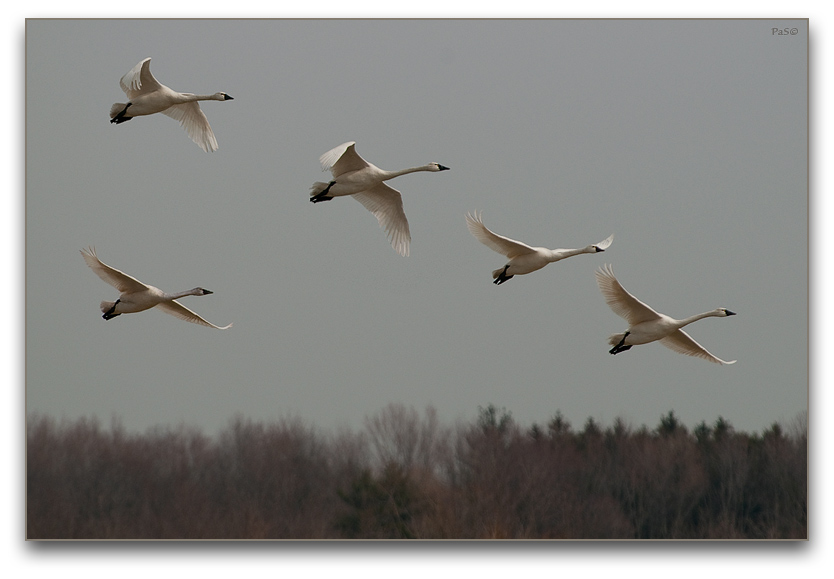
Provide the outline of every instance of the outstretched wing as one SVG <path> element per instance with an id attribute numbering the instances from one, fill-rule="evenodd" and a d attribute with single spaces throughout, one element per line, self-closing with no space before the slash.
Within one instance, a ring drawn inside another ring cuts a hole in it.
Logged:
<path id="1" fill-rule="evenodd" d="M 178 121 L 185 130 L 191 139 L 206 152 L 218 150 L 218 144 L 209 123 L 198 102 L 195 101 L 174 105 L 160 112 Z"/>
<path id="2" fill-rule="evenodd" d="M 361 169 L 370 166 L 355 150 L 355 142 L 351 141 L 342 144 L 321 155 L 320 160 L 323 171 L 330 170 L 334 178 L 340 175 Z"/>
<path id="3" fill-rule="evenodd" d="M 140 62 L 120 79 L 120 86 L 130 100 L 140 95 L 155 91 L 163 86 L 155 78 L 150 71 L 150 64 L 151 58 L 149 57 Z"/>
<path id="4" fill-rule="evenodd" d="M 157 308 L 182 320 L 221 330 L 229 328 L 233 325 L 232 324 L 222 327 L 217 326 L 209 322 L 185 306 L 174 300 L 169 302 L 163 302 L 157 305 Z"/>
<path id="5" fill-rule="evenodd" d="M 659 340 L 661 344 L 674 351 L 686 355 L 698 357 L 707 360 L 711 362 L 725 365 L 734 364 L 737 360 L 725 361 L 720 359 L 709 352 L 682 330 L 679 329 L 668 336 Z"/>
<path id="6" fill-rule="evenodd" d="M 467 213 L 466 218 L 467 226 L 471 234 L 482 243 L 491 249 L 509 258 L 511 258 L 521 255 L 536 252 L 533 248 L 523 243 L 494 233 L 485 226 L 482 220 L 481 214 L 477 213 L 471 214 Z"/>
<path id="7" fill-rule="evenodd" d="M 376 217 L 380 226 L 385 230 L 394 249 L 402 256 L 408 256 L 411 238 L 407 219 L 404 212 L 402 198 L 400 192 L 394 189 L 383 182 L 379 183 L 369 189 L 351 196 L 358 201 Z"/>
<path id="8" fill-rule="evenodd" d="M 610 265 L 606 264 L 595 272 L 597 283 L 606 302 L 615 313 L 625 319 L 631 327 L 642 322 L 660 319 L 660 315 L 653 309 L 630 294 L 617 280 Z"/>
<path id="9" fill-rule="evenodd" d="M 613 242 L 614 234 L 611 234 L 609 237 L 602 241 L 594 245 L 598 248 L 598 249 L 603 250 L 607 249 L 612 243 Z"/>
<path id="10" fill-rule="evenodd" d="M 132 277 L 120 271 L 105 264 L 99 260 L 93 247 L 80 250 L 83 257 L 88 266 L 104 281 L 117 289 L 120 293 L 129 292 L 140 292 L 148 289 L 147 285 Z"/>

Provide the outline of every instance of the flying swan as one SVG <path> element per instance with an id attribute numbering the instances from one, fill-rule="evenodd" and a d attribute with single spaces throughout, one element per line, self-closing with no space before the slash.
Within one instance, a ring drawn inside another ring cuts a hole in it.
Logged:
<path id="1" fill-rule="evenodd" d="M 510 279 L 515 275 L 527 274 L 542 268 L 548 264 L 573 256 L 585 253 L 593 253 L 602 252 L 610 246 L 613 240 L 613 234 L 599 243 L 579 249 L 549 249 L 542 247 L 532 247 L 525 244 L 494 233 L 485 226 L 480 213 L 466 214 L 467 227 L 473 236 L 479 241 L 491 249 L 509 258 L 507 264 L 503 267 L 493 271 L 492 276 L 495 284 L 499 285 Z"/>
<path id="2" fill-rule="evenodd" d="M 401 193 L 383 182 L 405 174 L 422 171 L 437 172 L 450 169 L 437 163 L 395 171 L 383 170 L 364 160 L 355 150 L 355 141 L 344 143 L 325 153 L 319 158 L 323 171 L 330 170 L 334 179 L 328 182 L 315 182 L 311 188 L 311 202 L 316 203 L 329 200 L 334 197 L 350 195 L 358 201 L 376 217 L 380 226 L 385 230 L 394 249 L 402 256 L 409 256 L 410 235 L 408 223 L 404 212 Z"/>
<path id="3" fill-rule="evenodd" d="M 175 300 L 185 296 L 194 295 L 199 296 L 212 294 L 214 292 L 199 287 L 189 290 L 173 294 L 168 294 L 155 287 L 147 285 L 128 275 L 101 262 L 96 255 L 95 249 L 91 248 L 81 251 L 83 257 L 88 266 L 103 280 L 117 289 L 120 293 L 120 297 L 114 302 L 101 301 L 100 307 L 104 319 L 108 320 L 125 313 L 131 313 L 140 312 L 155 307 L 182 320 L 218 329 L 228 329 L 232 324 L 222 327 L 217 326 L 207 321 Z"/>
<path id="4" fill-rule="evenodd" d="M 624 333 L 615 334 L 609 337 L 609 344 L 614 347 L 609 351 L 612 355 L 627 350 L 633 346 L 658 341 L 663 345 L 678 353 L 702 358 L 718 364 L 733 364 L 737 360 L 727 361 L 721 360 L 706 350 L 680 328 L 706 317 L 728 317 L 736 314 L 725 308 L 720 308 L 679 320 L 657 312 L 630 294 L 617 280 L 610 265 L 606 265 L 595 272 L 597 283 L 607 303 L 615 313 L 624 318 L 629 324 L 629 329 Z"/>
<path id="5" fill-rule="evenodd" d="M 198 101 L 213 100 L 223 101 L 234 99 L 223 91 L 210 95 L 197 95 L 190 93 L 179 93 L 159 83 L 149 70 L 151 58 L 145 58 L 120 79 L 120 86 L 130 100 L 126 103 L 114 103 L 110 110 L 111 123 L 119 124 L 137 116 L 149 115 L 160 112 L 178 121 L 193 141 L 205 151 L 215 151 L 219 148 L 216 139 L 206 117 L 200 108 Z"/>

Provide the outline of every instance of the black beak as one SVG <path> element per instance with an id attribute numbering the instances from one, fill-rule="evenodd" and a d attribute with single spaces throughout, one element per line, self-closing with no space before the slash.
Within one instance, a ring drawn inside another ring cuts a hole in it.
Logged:
<path id="1" fill-rule="evenodd" d="M 224 100 L 234 100 L 233 97 L 227 94 L 224 95 Z"/>
<path id="2" fill-rule="evenodd" d="M 215 292 L 205 289 L 203 289 L 204 294 L 203 295 L 213 294 Z"/>
<path id="3" fill-rule="evenodd" d="M 736 315 L 736 313 L 732 311 L 728 310 L 725 310 L 727 315 L 727 316 Z"/>
<path id="4" fill-rule="evenodd" d="M 439 168 L 440 171 L 447 170 L 449 170 L 449 168 L 445 166 L 441 165 L 438 164 Z"/>

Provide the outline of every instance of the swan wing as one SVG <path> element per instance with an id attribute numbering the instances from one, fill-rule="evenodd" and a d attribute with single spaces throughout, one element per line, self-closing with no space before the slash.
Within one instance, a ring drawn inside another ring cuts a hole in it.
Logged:
<path id="1" fill-rule="evenodd" d="M 536 252 L 533 248 L 523 243 L 494 233 L 485 226 L 479 213 L 471 214 L 467 213 L 466 218 L 467 226 L 471 234 L 482 243 L 491 249 L 509 258 L 516 257 L 516 256 Z"/>
<path id="2" fill-rule="evenodd" d="M 161 302 L 157 306 L 157 308 L 182 320 L 218 329 L 226 329 L 232 326 L 232 324 L 222 327 L 217 326 L 209 322 L 185 306 L 174 300 L 174 301 Z"/>
<path id="3" fill-rule="evenodd" d="M 598 249 L 603 250 L 607 249 L 612 243 L 613 242 L 614 234 L 611 234 L 609 237 L 602 241 L 594 245 L 598 248 Z"/>
<path id="4" fill-rule="evenodd" d="M 105 264 L 99 260 L 93 247 L 85 249 L 81 249 L 81 253 L 86 263 L 102 280 L 114 287 L 121 293 L 131 293 L 145 291 L 150 287 L 135 278 Z"/>
<path id="5" fill-rule="evenodd" d="M 149 57 L 140 62 L 120 79 L 120 86 L 129 99 L 158 90 L 162 86 L 150 72 L 150 64 L 151 58 Z"/>
<path id="6" fill-rule="evenodd" d="M 408 256 L 411 237 L 408 222 L 404 212 L 402 198 L 400 192 L 394 189 L 383 182 L 378 183 L 370 189 L 351 195 L 376 217 L 380 226 L 385 230 L 394 249 L 402 256 Z"/>
<path id="7" fill-rule="evenodd" d="M 185 130 L 191 139 L 206 152 L 218 150 L 218 145 L 207 118 L 201 109 L 198 102 L 194 101 L 173 105 L 160 112 L 178 121 Z"/>
<path id="8" fill-rule="evenodd" d="M 595 272 L 597 283 L 606 302 L 615 313 L 625 319 L 632 326 L 644 322 L 661 319 L 661 315 L 647 305 L 636 298 L 626 290 L 617 280 L 610 265 L 606 264 Z"/>
<path id="9" fill-rule="evenodd" d="M 725 365 L 734 364 L 737 360 L 729 361 L 725 361 L 718 358 L 709 352 L 688 335 L 685 331 L 679 329 L 658 341 L 663 345 L 676 352 L 705 359 L 711 362 Z"/>
<path id="10" fill-rule="evenodd" d="M 355 150 L 355 142 L 351 141 L 340 145 L 323 154 L 319 159 L 322 167 L 323 172 L 330 169 L 334 178 L 340 175 L 368 167 L 369 165 Z"/>

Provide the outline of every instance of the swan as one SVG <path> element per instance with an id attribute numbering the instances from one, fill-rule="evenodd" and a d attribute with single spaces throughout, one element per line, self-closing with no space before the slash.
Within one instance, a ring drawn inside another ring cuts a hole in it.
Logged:
<path id="1" fill-rule="evenodd" d="M 192 140 L 206 152 L 218 150 L 218 144 L 206 117 L 200 108 L 198 101 L 213 100 L 223 101 L 234 99 L 223 91 L 210 95 L 197 95 L 190 93 L 179 93 L 158 82 L 150 71 L 150 58 L 145 58 L 120 79 L 120 86 L 130 100 L 126 103 L 114 103 L 110 110 L 111 123 L 119 124 L 137 116 L 149 115 L 160 112 L 178 121 Z"/>
<path id="2" fill-rule="evenodd" d="M 609 351 L 612 355 L 627 350 L 634 345 L 644 344 L 656 341 L 678 353 L 699 357 L 718 364 L 734 364 L 737 360 L 727 361 L 721 360 L 709 352 L 682 330 L 684 326 L 706 317 L 725 317 L 737 314 L 725 308 L 720 308 L 678 320 L 657 312 L 630 294 L 617 280 L 610 265 L 606 265 L 595 272 L 597 283 L 607 303 L 615 313 L 624 318 L 629 324 L 629 329 L 624 333 L 615 334 L 609 337 L 609 344 L 614 347 Z"/>
<path id="3" fill-rule="evenodd" d="M 613 234 L 599 243 L 579 249 L 549 249 L 542 247 L 532 247 L 525 244 L 494 233 L 485 226 L 480 213 L 467 213 L 466 218 L 467 227 L 473 236 L 479 241 L 491 249 L 509 258 L 507 264 L 503 267 L 493 271 L 492 276 L 495 284 L 499 285 L 510 279 L 515 275 L 527 274 L 542 268 L 548 264 L 573 256 L 585 253 L 595 253 L 602 252 L 610 246 L 613 240 Z"/>
<path id="4" fill-rule="evenodd" d="M 186 321 L 218 329 L 228 329 L 232 324 L 222 327 L 217 326 L 207 321 L 175 300 L 185 296 L 194 295 L 200 296 L 212 294 L 213 292 L 199 287 L 189 290 L 173 294 L 168 294 L 155 287 L 147 285 L 124 273 L 101 262 L 96 255 L 95 248 L 81 249 L 82 256 L 89 267 L 103 280 L 116 288 L 120 293 L 120 297 L 114 302 L 101 301 L 100 307 L 104 319 L 108 320 L 125 313 L 132 313 L 139 312 L 156 307 L 167 313 Z"/>
<path id="5" fill-rule="evenodd" d="M 350 195 L 373 213 L 381 227 L 385 230 L 394 249 L 402 256 L 409 256 L 410 234 L 400 192 L 383 182 L 405 174 L 422 171 L 437 172 L 450 169 L 437 163 L 395 171 L 383 170 L 364 160 L 355 150 L 355 141 L 342 144 L 323 154 L 319 159 L 322 167 L 322 171 L 330 170 L 334 179 L 328 182 L 315 182 L 311 188 L 311 202 L 316 203 L 329 200 L 334 197 Z"/>

